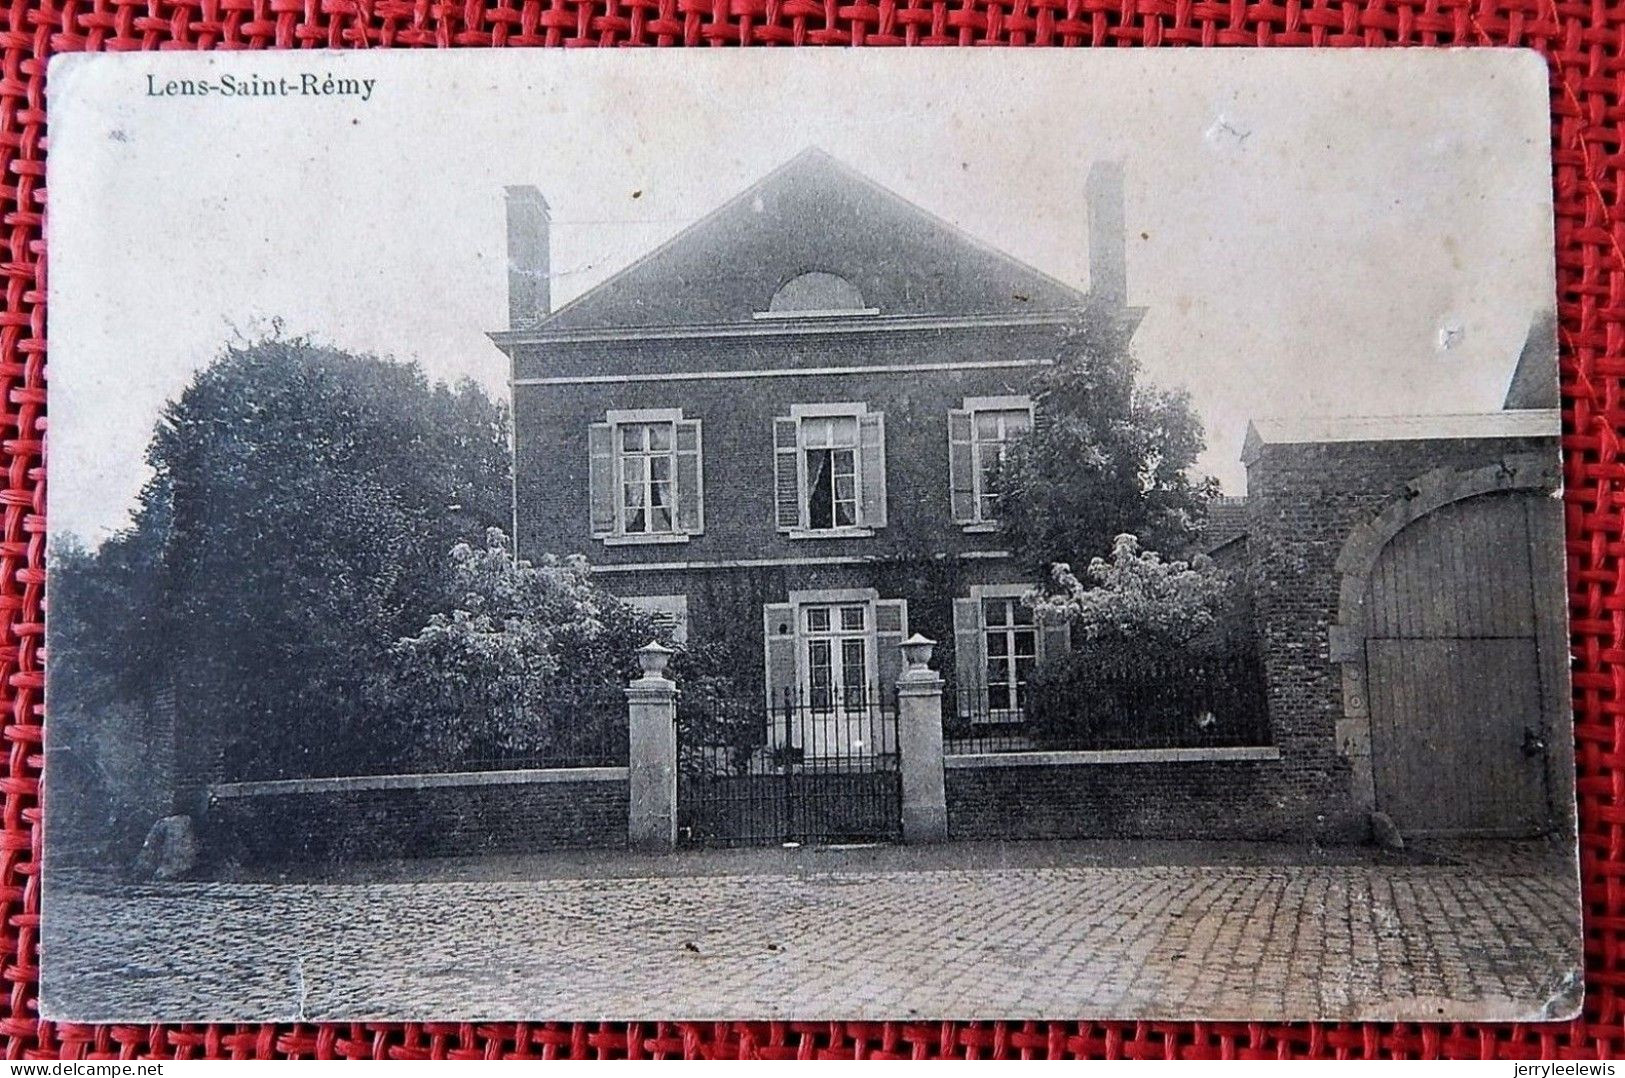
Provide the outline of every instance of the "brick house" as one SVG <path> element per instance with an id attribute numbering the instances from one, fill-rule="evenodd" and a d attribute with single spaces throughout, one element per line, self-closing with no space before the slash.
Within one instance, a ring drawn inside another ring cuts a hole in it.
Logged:
<path id="1" fill-rule="evenodd" d="M 983 244 L 817 150 L 807 150 L 596 288 L 554 311 L 549 303 L 549 206 L 533 187 L 508 188 L 510 328 L 490 335 L 511 360 L 515 447 L 515 537 L 521 557 L 585 551 L 605 588 L 669 619 L 680 636 L 726 647 L 734 669 L 771 703 L 787 692 L 835 710 L 897 680 L 900 642 L 916 631 L 940 641 L 940 665 L 961 690 L 958 715 L 990 723 L 1019 719 L 1027 670 L 1069 642 L 1065 626 L 1037 624 L 1018 600 L 1036 581 L 1003 545 L 987 467 L 1034 418 L 1031 383 L 1079 327 L 1131 338 L 1144 312 L 1127 304 L 1122 179 L 1117 165 L 1096 165 L 1086 180 L 1090 289 L 1078 290 Z M 1157 744 L 1124 751 L 950 751 L 945 760 L 948 830 L 957 837 L 1363 838 L 1379 813 L 1405 834 L 1502 835 L 1573 831 L 1557 441 L 1560 425 L 1550 324 L 1532 330 L 1501 411 L 1475 415 L 1255 420 L 1245 441 L 1248 493 L 1212 505 L 1204 548 L 1246 582 L 1267 695 L 1267 735 L 1245 745 Z"/>
<path id="2" fill-rule="evenodd" d="M 490 336 L 511 360 L 515 447 L 515 534 L 521 557 L 584 551 L 605 588 L 670 620 L 680 637 L 727 646 L 739 672 L 772 699 L 790 691 L 827 704 L 895 683 L 901 641 L 916 630 L 937 639 L 960 684 L 979 686 L 981 708 L 995 718 L 1017 714 L 1028 668 L 1067 639 L 1064 626 L 1038 626 L 1018 598 L 1033 583 L 1002 546 L 991 473 L 1004 445 L 1035 420 L 1029 382 L 1083 320 L 1127 338 L 1144 313 L 1126 303 L 1122 178 L 1117 165 L 1097 164 L 1086 180 L 1091 288 L 1084 292 L 986 245 L 815 149 L 808 149 L 608 280 L 555 311 L 548 296 L 550 206 L 533 187 L 508 188 L 510 327 Z"/>

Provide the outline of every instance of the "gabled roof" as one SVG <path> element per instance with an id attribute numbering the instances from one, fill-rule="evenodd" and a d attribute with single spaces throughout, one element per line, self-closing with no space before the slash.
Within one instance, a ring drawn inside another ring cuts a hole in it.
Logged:
<path id="1" fill-rule="evenodd" d="M 1547 310 L 1537 315 L 1532 323 L 1509 386 L 1503 405 L 1503 409 L 1558 409 L 1560 404 L 1555 311 Z"/>
<path id="2" fill-rule="evenodd" d="M 1464 414 L 1337 417 L 1262 417 L 1249 422 L 1244 444 L 1242 461 L 1250 463 L 1266 445 L 1284 444 L 1512 438 L 1517 437 L 1558 437 L 1561 432 L 1561 412 L 1554 409 L 1528 409 Z"/>
<path id="3" fill-rule="evenodd" d="M 855 285 L 867 306 L 886 316 L 1031 314 L 1035 312 L 1083 308 L 1089 298 L 1084 293 L 975 239 L 813 147 L 801 153 L 653 251 L 544 319 L 534 330 L 539 333 L 607 328 L 752 323 L 784 282 L 808 272 L 835 274 Z"/>

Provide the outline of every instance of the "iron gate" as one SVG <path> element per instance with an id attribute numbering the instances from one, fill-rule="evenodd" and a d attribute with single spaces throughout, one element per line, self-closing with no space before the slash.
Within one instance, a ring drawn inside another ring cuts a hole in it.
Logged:
<path id="1" fill-rule="evenodd" d="M 901 795 L 895 698 L 883 701 L 873 692 L 844 694 L 843 699 L 787 693 L 768 710 L 763 704 L 711 699 L 686 702 L 679 707 L 678 825 L 680 842 L 693 846 L 731 846 L 787 843 L 824 844 L 894 841 L 901 837 Z"/>

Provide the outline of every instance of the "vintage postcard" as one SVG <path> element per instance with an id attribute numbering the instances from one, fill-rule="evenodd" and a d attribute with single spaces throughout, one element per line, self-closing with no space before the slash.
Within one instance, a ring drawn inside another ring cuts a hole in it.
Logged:
<path id="1" fill-rule="evenodd" d="M 49 69 L 49 553 L 43 1015 L 73 1021 L 792 1019 L 1543 1020 L 1575 1015 L 1582 992 L 1546 66 L 1533 52 L 660 51 L 70 55 Z"/>

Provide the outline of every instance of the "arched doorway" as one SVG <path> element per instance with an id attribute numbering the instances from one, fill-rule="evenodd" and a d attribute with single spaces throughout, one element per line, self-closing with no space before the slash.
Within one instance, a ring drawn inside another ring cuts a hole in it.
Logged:
<path id="1" fill-rule="evenodd" d="M 1366 662 L 1376 803 L 1404 832 L 1446 834 L 1534 834 L 1547 827 L 1546 757 L 1549 723 L 1543 713 L 1544 689 L 1532 534 L 1555 506 L 1543 492 L 1507 491 L 1483 494 L 1442 506 L 1405 527 L 1385 546 L 1370 575 L 1364 604 Z"/>
<path id="2" fill-rule="evenodd" d="M 1554 794 L 1571 778 L 1572 756 L 1562 517 L 1556 459 L 1534 454 L 1513 454 L 1473 470 L 1442 468 L 1413 479 L 1399 496 L 1351 532 L 1337 560 L 1341 581 L 1338 622 L 1330 630 L 1331 659 L 1341 667 L 1342 714 L 1335 725 L 1340 754 L 1351 763 L 1355 804 L 1384 813 L 1407 835 L 1526 835 L 1572 825 L 1572 802 Z"/>

